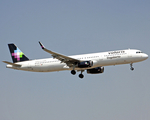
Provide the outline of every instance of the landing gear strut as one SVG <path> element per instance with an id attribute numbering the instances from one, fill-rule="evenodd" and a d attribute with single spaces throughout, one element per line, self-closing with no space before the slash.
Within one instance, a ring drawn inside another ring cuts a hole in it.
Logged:
<path id="1" fill-rule="evenodd" d="M 82 70 L 81 73 L 80 75 L 79 73 L 79 77 L 82 78 L 85 76 L 82 74 L 83 71 L 84 73 L 84 70 Z"/>
<path id="2" fill-rule="evenodd" d="M 77 74 L 76 73 L 75 69 L 74 71 L 75 67 L 75 64 L 73 67 L 73 71 L 72 69 L 71 73 L 73 75 Z"/>
<path id="3" fill-rule="evenodd" d="M 132 62 L 130 65 L 130 69 L 133 71 L 134 70 Z"/>

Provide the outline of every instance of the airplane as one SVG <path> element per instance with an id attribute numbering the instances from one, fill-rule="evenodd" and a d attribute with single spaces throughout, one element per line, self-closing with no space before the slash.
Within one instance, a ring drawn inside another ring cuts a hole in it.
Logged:
<path id="1" fill-rule="evenodd" d="M 75 75 L 77 70 L 78 71 L 82 72 L 79 75 L 80 78 L 82 78 L 85 76 L 82 73 L 86 70 L 88 74 L 99 74 L 104 72 L 104 66 L 118 65 L 123 64 L 130 64 L 130 68 L 132 71 L 134 70 L 133 65 L 133 63 L 140 62 L 146 60 L 148 57 L 148 55 L 139 50 L 135 49 L 117 50 L 113 51 L 103 52 L 88 54 L 84 54 L 78 55 L 68 56 L 49 50 L 46 48 L 44 46 L 40 41 L 39 43 L 40 45 L 43 50 L 51 54 L 53 58 L 39 59 L 35 60 L 31 60 L 14 44 L 8 44 L 8 45 L 11 55 L 13 62 L 12 64 L 12 62 L 2 61 L 7 64 L 6 67 L 9 68 L 19 70 L 37 72 L 52 72 L 57 71 L 70 70 L 72 75 Z"/>

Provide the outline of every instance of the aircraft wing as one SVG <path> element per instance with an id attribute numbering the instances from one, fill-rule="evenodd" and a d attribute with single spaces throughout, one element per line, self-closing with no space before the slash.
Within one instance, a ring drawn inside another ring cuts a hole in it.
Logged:
<path id="1" fill-rule="evenodd" d="M 59 60 L 63 63 L 65 63 L 70 66 L 70 64 L 74 64 L 73 65 L 78 63 L 81 62 L 80 60 L 69 57 L 58 53 L 52 51 L 45 48 L 43 44 L 40 42 L 39 43 L 40 45 L 43 50 L 51 54 L 52 54 L 53 58 L 55 58 Z"/>

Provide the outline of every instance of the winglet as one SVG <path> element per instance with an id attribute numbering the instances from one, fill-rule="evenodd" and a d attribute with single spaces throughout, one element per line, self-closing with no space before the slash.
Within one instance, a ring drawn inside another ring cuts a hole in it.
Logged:
<path id="1" fill-rule="evenodd" d="M 39 41 L 39 43 L 42 49 L 44 49 L 45 48 L 43 44 Z"/>

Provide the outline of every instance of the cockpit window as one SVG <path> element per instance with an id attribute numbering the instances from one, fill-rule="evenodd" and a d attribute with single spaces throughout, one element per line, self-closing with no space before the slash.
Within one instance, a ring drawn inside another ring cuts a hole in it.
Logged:
<path id="1" fill-rule="evenodd" d="M 135 53 L 142 53 L 142 51 L 138 51 Z"/>

